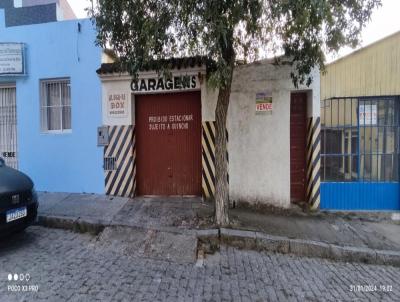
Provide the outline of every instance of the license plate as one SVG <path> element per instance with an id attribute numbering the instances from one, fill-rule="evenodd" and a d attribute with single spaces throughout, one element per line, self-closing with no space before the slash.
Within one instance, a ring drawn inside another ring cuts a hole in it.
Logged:
<path id="1" fill-rule="evenodd" d="M 8 223 L 12 221 L 14 221 L 27 216 L 27 208 L 25 207 L 21 207 L 23 208 L 19 208 L 7 211 L 6 214 L 6 222 Z"/>

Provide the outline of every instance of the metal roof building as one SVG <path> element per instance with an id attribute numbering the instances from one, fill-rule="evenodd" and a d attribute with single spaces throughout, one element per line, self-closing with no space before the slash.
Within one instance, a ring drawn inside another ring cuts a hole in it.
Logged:
<path id="1" fill-rule="evenodd" d="M 399 180 L 399 139 L 400 63 L 400 31 L 327 65 L 326 74 L 321 76 L 321 149 L 321 207 L 327 209 L 396 210 L 400 209 Z"/>

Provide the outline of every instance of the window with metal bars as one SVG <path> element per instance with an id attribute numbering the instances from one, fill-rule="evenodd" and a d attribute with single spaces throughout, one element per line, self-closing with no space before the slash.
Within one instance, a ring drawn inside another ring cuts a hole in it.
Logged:
<path id="1" fill-rule="evenodd" d="M 16 90 L 15 85 L 0 84 L 0 155 L 5 161 L 7 165 L 14 168 L 18 168 L 17 139 L 17 129 L 16 96 Z"/>
<path id="2" fill-rule="evenodd" d="M 117 158 L 115 157 L 105 157 L 104 160 L 103 166 L 105 171 L 110 171 L 117 170 L 116 168 L 116 164 Z"/>
<path id="3" fill-rule="evenodd" d="M 71 130 L 71 97 L 70 78 L 64 78 L 62 79 L 40 80 L 41 100 L 41 128 L 42 132 L 62 132 Z"/>
<path id="4" fill-rule="evenodd" d="M 333 98 L 321 101 L 321 177 L 323 181 L 328 182 L 359 181 L 386 182 L 399 181 L 399 116 L 399 104 L 400 98 L 396 96 L 382 97 Z"/>

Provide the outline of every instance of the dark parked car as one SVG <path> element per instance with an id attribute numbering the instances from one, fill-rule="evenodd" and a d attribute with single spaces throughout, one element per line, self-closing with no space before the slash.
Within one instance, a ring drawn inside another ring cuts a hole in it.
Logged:
<path id="1" fill-rule="evenodd" d="M 6 166 L 4 160 L 0 157 L 0 235 L 7 235 L 13 232 L 23 230 L 36 220 L 38 205 L 38 200 L 32 180 L 27 175 L 12 168 Z"/>

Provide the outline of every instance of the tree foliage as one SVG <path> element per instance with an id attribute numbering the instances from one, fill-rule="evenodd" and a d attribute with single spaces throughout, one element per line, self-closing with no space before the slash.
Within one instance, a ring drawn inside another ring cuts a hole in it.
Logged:
<path id="1" fill-rule="evenodd" d="M 217 67 L 211 76 L 211 83 L 218 87 L 226 85 L 233 64 L 238 60 L 249 62 L 275 54 L 284 54 L 291 59 L 295 67 L 292 76 L 294 83 L 311 83 L 310 72 L 313 67 L 324 68 L 324 53 L 336 51 L 345 46 L 356 46 L 359 42 L 361 30 L 369 19 L 374 8 L 382 4 L 380 0 L 217 0 L 102 0 L 91 0 L 98 3 L 90 12 L 95 19 L 98 32 L 98 44 L 104 47 L 109 46 L 114 49 L 129 72 L 133 75 L 150 61 L 180 56 L 200 55 L 214 60 Z M 159 61 L 158 69 L 167 71 L 168 65 Z"/>
<path id="2" fill-rule="evenodd" d="M 103 47 L 110 47 L 117 53 L 124 68 L 134 77 L 150 63 L 158 72 L 167 72 L 170 68 L 168 59 L 173 57 L 194 56 L 203 56 L 215 62 L 213 70 L 207 73 L 209 83 L 218 89 L 218 99 L 215 111 L 216 133 L 215 156 L 215 216 L 217 225 L 225 225 L 229 223 L 228 210 L 228 192 L 226 150 L 226 124 L 234 66 L 238 60 L 251 62 L 263 56 L 283 53 L 293 66 L 291 75 L 294 85 L 312 83 L 311 72 L 314 67 L 324 70 L 324 53 L 335 51 L 346 45 L 354 46 L 358 44 L 362 28 L 369 19 L 374 8 L 381 4 L 381 0 L 128 0 L 97 0 L 98 4 L 90 12 L 94 19 L 98 30 L 97 43 Z"/>

